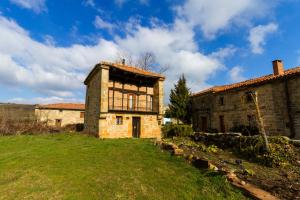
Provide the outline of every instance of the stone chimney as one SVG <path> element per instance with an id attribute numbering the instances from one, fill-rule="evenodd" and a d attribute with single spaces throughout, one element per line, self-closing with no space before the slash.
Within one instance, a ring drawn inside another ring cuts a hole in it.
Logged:
<path id="1" fill-rule="evenodd" d="M 283 75 L 284 73 L 284 68 L 282 60 L 274 60 L 273 62 L 272 60 L 273 68 L 273 73 L 275 76 L 278 75 Z"/>

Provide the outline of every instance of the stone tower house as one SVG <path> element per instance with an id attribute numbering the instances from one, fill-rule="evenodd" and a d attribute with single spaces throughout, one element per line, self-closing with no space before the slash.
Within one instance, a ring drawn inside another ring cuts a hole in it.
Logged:
<path id="1" fill-rule="evenodd" d="M 161 126 L 163 115 L 163 101 L 164 89 L 163 91 L 164 76 L 138 68 L 121 64 L 105 62 L 101 62 L 94 67 L 84 82 L 86 86 L 86 90 L 85 127 L 85 132 L 101 138 L 129 138 L 133 137 L 140 138 L 161 138 Z"/>

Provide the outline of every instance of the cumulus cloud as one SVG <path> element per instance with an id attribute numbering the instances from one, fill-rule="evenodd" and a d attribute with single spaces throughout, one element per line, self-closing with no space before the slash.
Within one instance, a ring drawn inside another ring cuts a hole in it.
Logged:
<path id="1" fill-rule="evenodd" d="M 23 104 L 42 104 L 59 103 L 67 102 L 78 103 L 82 103 L 83 101 L 79 99 L 71 98 L 67 98 L 69 99 L 53 96 L 49 96 L 51 97 L 44 97 L 26 98 L 13 98 L 8 100 L 8 102 L 12 103 Z"/>
<path id="2" fill-rule="evenodd" d="M 4 84 L 10 86 L 27 87 L 39 93 L 52 97 L 71 99 L 79 91 L 84 91 L 83 81 L 89 71 L 95 64 L 102 60 L 107 60 L 114 61 L 120 51 L 127 52 L 135 57 L 144 52 L 152 52 L 155 56 L 159 65 L 164 66 L 169 66 L 166 82 L 166 99 L 168 99 L 168 92 L 181 74 L 185 74 L 188 79 L 188 83 L 193 91 L 207 87 L 206 80 L 219 69 L 223 67 L 222 62 L 216 57 L 200 53 L 196 42 L 194 39 L 194 29 L 182 20 L 176 20 L 171 26 L 162 26 L 146 27 L 136 24 L 134 28 L 123 37 L 117 37 L 112 41 L 99 38 L 98 43 L 94 45 L 82 45 L 76 44 L 69 47 L 59 47 L 54 44 L 50 45 L 39 42 L 31 38 L 29 33 L 12 20 L 4 17 L 0 17 L 0 31 L 2 36 L 0 39 L 0 84 Z"/>
<path id="3" fill-rule="evenodd" d="M 40 13 L 47 10 L 46 5 L 46 0 L 10 0 L 10 2 L 19 6 L 23 8 L 32 10 L 37 13 Z"/>
<path id="4" fill-rule="evenodd" d="M 261 54 L 264 52 L 264 48 L 263 47 L 266 43 L 266 39 L 268 35 L 277 31 L 278 27 L 278 25 L 274 23 L 268 23 L 270 24 L 256 26 L 251 29 L 248 38 L 249 43 L 250 41 L 250 46 L 253 53 L 257 54 Z"/>
<path id="5" fill-rule="evenodd" d="M 112 32 L 115 27 L 115 25 L 106 21 L 103 20 L 100 16 L 96 16 L 94 22 L 94 26 L 98 29 L 106 29 L 110 32 Z"/>
<path id="6" fill-rule="evenodd" d="M 87 71 L 102 59 L 113 59 L 118 51 L 118 47 L 115 43 L 101 39 L 94 46 L 82 45 L 77 44 L 69 47 L 59 47 L 38 42 L 32 39 L 27 31 L 22 28 L 14 21 L 0 16 L 0 30 L 1 34 L 0 41 L 0 83 L 8 85 L 27 87 L 44 94 L 51 95 L 55 95 L 63 97 L 72 96 L 75 91 L 84 89 L 82 83 L 86 75 Z"/>
<path id="7" fill-rule="evenodd" d="M 87 6 L 95 7 L 96 5 L 94 1 L 95 0 L 84 0 L 83 3 L 86 7 Z"/>
<path id="8" fill-rule="evenodd" d="M 236 66 L 231 69 L 230 70 L 228 73 L 229 73 L 230 82 L 240 82 L 246 80 L 246 79 L 243 75 L 244 70 L 243 69 L 241 66 Z"/>
<path id="9" fill-rule="evenodd" d="M 231 25 L 249 24 L 250 20 L 256 17 L 264 16 L 267 10 L 271 8 L 271 4 L 265 0 L 225 0 L 187 0 L 182 6 L 178 6 L 176 9 L 179 15 L 184 18 L 192 25 L 196 27 L 200 27 L 206 37 L 210 39 L 214 38 L 217 32 L 221 31 L 227 28 Z"/>

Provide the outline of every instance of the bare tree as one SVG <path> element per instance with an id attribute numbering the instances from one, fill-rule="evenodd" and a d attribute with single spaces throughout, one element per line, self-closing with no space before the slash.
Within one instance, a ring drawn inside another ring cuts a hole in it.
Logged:
<path id="1" fill-rule="evenodd" d="M 259 127 L 259 131 L 262 136 L 264 144 L 264 149 L 265 147 L 266 152 L 268 152 L 270 151 L 269 147 L 269 143 L 267 137 L 264 124 L 263 117 L 261 116 L 261 112 L 259 106 L 258 96 L 257 92 L 250 92 L 246 94 L 249 95 L 250 95 L 251 99 L 253 102 L 255 106 L 255 109 L 258 121 Z"/>
<path id="2" fill-rule="evenodd" d="M 154 66 L 156 62 L 155 55 L 153 53 L 149 52 L 146 52 L 140 55 L 138 61 L 137 59 L 137 63 L 136 63 L 139 68 L 140 66 L 140 68 L 148 71 L 152 70 L 152 69 Z"/>
<path id="3" fill-rule="evenodd" d="M 167 71 L 170 67 L 168 66 L 163 67 L 161 66 L 156 65 L 157 63 L 155 56 L 152 52 L 147 52 L 140 54 L 138 58 L 137 59 L 133 59 L 133 58 L 129 53 L 123 52 L 119 52 L 116 59 L 115 58 L 115 62 L 120 63 L 125 59 L 126 64 L 129 65 L 133 65 L 138 67 L 144 70 L 150 71 L 154 71 L 161 74 Z"/>

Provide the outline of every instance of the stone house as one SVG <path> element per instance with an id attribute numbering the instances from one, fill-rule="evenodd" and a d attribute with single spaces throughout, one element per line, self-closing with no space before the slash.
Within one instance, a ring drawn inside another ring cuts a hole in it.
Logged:
<path id="1" fill-rule="evenodd" d="M 85 110 L 85 105 L 83 104 L 67 103 L 56 103 L 58 104 L 38 105 L 36 106 L 35 110 L 35 114 L 38 120 L 43 122 L 47 122 L 47 125 L 51 126 L 62 127 L 72 124 L 83 124 L 84 122 Z"/>
<path id="2" fill-rule="evenodd" d="M 272 62 L 273 64 L 273 74 L 233 84 L 213 87 L 199 92 L 192 95 L 193 125 L 195 131 L 206 131 L 210 129 L 216 129 L 220 132 L 228 132 L 234 127 L 241 125 L 248 126 L 258 126 L 257 116 L 254 102 L 251 94 L 255 93 L 256 97 L 263 120 L 266 132 L 270 135 L 283 135 L 295 138 L 300 139 L 300 67 L 284 70 L 283 64 L 281 60 L 276 60 Z"/>
<path id="3" fill-rule="evenodd" d="M 125 61 L 121 64 L 105 62 L 101 62 L 95 66 L 89 74 L 84 82 L 86 86 L 86 97 L 85 132 L 101 138 L 161 138 L 161 125 L 163 117 L 163 98 L 164 92 L 163 90 L 164 76 L 135 67 L 125 65 Z"/>

